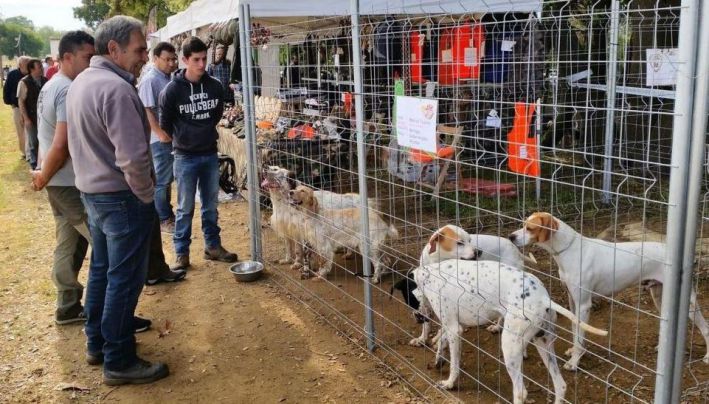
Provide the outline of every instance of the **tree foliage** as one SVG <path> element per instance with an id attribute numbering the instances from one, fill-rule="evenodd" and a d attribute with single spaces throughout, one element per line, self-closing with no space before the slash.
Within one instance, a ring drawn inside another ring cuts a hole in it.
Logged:
<path id="1" fill-rule="evenodd" d="M 28 55 L 36 57 L 42 57 L 43 43 L 42 39 L 34 30 L 34 23 L 25 17 L 20 16 L 0 20 L 0 54 L 9 56 Z"/>
<path id="2" fill-rule="evenodd" d="M 73 9 L 75 17 L 84 21 L 90 27 L 94 29 L 105 19 L 119 14 L 132 16 L 139 19 L 144 22 L 147 22 L 149 13 L 153 7 L 157 7 L 157 20 L 158 26 L 164 26 L 168 16 L 176 13 L 185 9 L 194 0 L 86 0 L 82 0 L 82 5 Z"/>

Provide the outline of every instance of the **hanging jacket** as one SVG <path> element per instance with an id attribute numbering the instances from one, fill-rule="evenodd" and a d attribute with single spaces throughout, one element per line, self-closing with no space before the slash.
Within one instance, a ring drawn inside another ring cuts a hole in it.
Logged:
<path id="1" fill-rule="evenodd" d="M 179 72 L 160 94 L 160 125 L 173 139 L 173 146 L 176 154 L 205 155 L 217 152 L 217 141 L 218 135 L 216 126 L 222 116 L 223 108 L 223 89 L 221 83 L 207 74 L 203 74 L 198 82 L 194 83 L 186 79 L 183 72 Z"/>

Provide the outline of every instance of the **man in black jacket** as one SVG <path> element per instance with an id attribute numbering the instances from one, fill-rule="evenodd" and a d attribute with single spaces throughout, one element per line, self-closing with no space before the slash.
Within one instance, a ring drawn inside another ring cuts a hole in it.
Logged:
<path id="1" fill-rule="evenodd" d="M 10 105 L 12 107 L 13 119 L 18 138 L 19 148 L 23 159 L 26 159 L 25 153 L 26 151 L 26 144 L 24 128 L 17 98 L 17 87 L 20 81 L 27 73 L 27 65 L 29 58 L 24 56 L 18 57 L 18 68 L 14 69 L 7 74 L 3 89 L 3 100 L 6 105 Z"/>
<path id="2" fill-rule="evenodd" d="M 205 241 L 204 259 L 226 262 L 234 262 L 238 260 L 237 255 L 224 249 L 221 243 L 217 209 L 219 182 L 219 167 L 217 151 L 217 133 L 216 126 L 222 115 L 223 109 L 223 88 L 220 82 L 206 74 L 207 46 L 197 36 L 184 40 L 182 47 L 183 54 L 182 59 L 187 68 L 183 72 L 179 72 L 160 94 L 159 104 L 160 116 L 160 127 L 173 138 L 175 179 L 177 184 L 177 195 L 178 203 L 175 223 L 174 242 L 176 253 L 176 264 L 172 269 L 185 268 L 190 265 L 189 251 L 196 190 L 199 185 L 201 204 L 202 227 Z"/>
<path id="3" fill-rule="evenodd" d="M 31 59 L 27 64 L 28 75 L 21 79 L 18 88 L 18 102 L 24 125 L 27 145 L 28 161 L 33 171 L 37 167 L 38 147 L 39 149 L 37 122 L 37 103 L 39 95 L 41 89 L 48 80 L 43 73 L 42 62 L 38 59 Z"/>

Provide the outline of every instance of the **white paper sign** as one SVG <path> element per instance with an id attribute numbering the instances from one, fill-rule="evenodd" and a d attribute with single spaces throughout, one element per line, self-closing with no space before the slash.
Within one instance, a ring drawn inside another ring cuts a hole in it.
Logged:
<path id="1" fill-rule="evenodd" d="M 678 48 L 660 49 L 650 48 L 646 50 L 646 61 L 647 67 L 646 82 L 646 86 L 658 86 L 675 85 L 676 81 L 678 65 Z"/>
<path id="2" fill-rule="evenodd" d="M 528 159 L 528 153 L 527 146 L 523 145 L 521 145 L 519 151 L 519 157 L 523 159 Z"/>
<path id="3" fill-rule="evenodd" d="M 478 64 L 477 53 L 477 49 L 473 47 L 469 47 L 464 49 L 464 66 L 468 67 L 473 66 L 477 66 Z"/>
<path id="4" fill-rule="evenodd" d="M 489 127 L 500 128 L 501 126 L 501 119 L 498 115 L 498 113 L 495 109 L 491 109 L 486 119 L 486 126 Z"/>
<path id="5" fill-rule="evenodd" d="M 334 57 L 334 66 L 339 67 L 340 65 L 340 56 L 339 54 L 335 54 Z"/>
<path id="6" fill-rule="evenodd" d="M 508 40 L 503 40 L 501 43 L 501 51 L 505 52 L 509 52 L 513 51 L 513 49 L 516 43 L 516 41 Z"/>
<path id="7" fill-rule="evenodd" d="M 398 144 L 403 146 L 417 149 L 429 152 L 436 153 L 438 145 L 436 132 L 438 99 L 432 99 L 402 96 L 396 96 L 396 131 Z"/>
<path id="8" fill-rule="evenodd" d="M 453 57 L 451 48 L 447 50 L 443 50 L 441 53 L 441 61 L 444 63 L 452 63 L 453 61 Z"/>
<path id="9" fill-rule="evenodd" d="M 425 90 L 425 97 L 430 97 L 428 98 L 434 97 L 435 87 L 436 89 L 436 82 L 429 81 L 426 83 Z"/>

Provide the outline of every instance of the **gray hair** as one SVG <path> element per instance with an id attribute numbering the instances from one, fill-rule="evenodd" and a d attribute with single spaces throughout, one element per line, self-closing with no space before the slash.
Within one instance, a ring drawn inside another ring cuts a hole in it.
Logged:
<path id="1" fill-rule="evenodd" d="M 19 56 L 17 60 L 17 63 L 18 67 L 22 64 L 27 64 L 32 58 L 28 56 Z"/>
<path id="2" fill-rule="evenodd" d="M 118 43 L 121 48 L 125 48 L 129 44 L 131 35 L 134 31 L 138 31 L 142 33 L 144 26 L 140 20 L 129 16 L 117 15 L 101 23 L 95 33 L 95 47 L 97 55 L 106 55 L 109 53 L 108 48 L 108 43 L 112 40 Z"/>

